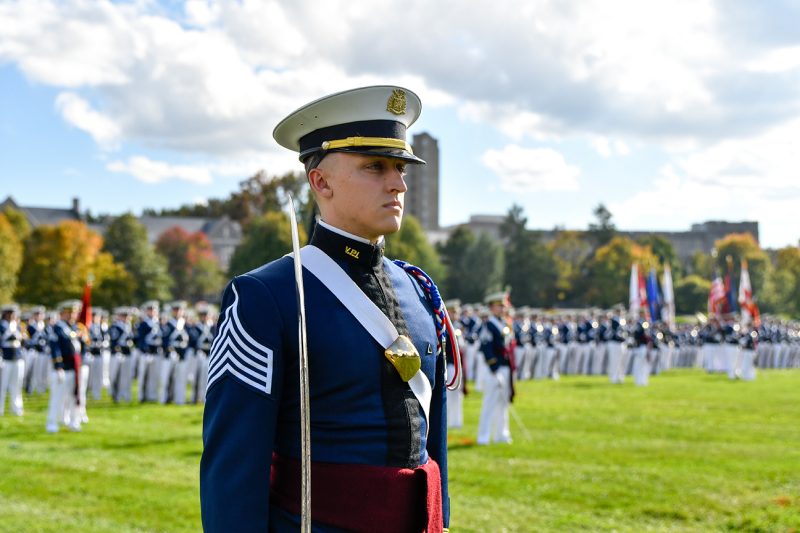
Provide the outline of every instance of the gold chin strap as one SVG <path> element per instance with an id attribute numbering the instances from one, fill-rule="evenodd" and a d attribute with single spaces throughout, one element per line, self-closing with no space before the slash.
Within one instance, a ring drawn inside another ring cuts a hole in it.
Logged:
<path id="1" fill-rule="evenodd" d="M 357 147 L 361 146 L 368 147 L 380 147 L 401 149 L 413 154 L 412 146 L 404 140 L 395 138 L 367 137 L 348 137 L 348 138 L 323 142 L 321 146 L 322 150 L 327 150 L 351 147 Z"/>

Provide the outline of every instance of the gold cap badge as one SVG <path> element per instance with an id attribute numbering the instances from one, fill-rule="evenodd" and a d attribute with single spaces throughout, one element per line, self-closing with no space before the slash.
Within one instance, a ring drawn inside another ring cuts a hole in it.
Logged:
<path id="1" fill-rule="evenodd" d="M 393 89 L 392 93 L 389 98 L 387 104 L 387 111 L 388 111 L 396 115 L 402 115 L 406 113 L 406 94 L 404 90 L 400 89 Z"/>

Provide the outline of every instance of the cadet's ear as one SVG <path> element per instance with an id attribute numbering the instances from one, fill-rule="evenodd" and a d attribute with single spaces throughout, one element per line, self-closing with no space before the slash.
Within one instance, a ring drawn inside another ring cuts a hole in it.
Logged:
<path id="1" fill-rule="evenodd" d="M 311 169 L 308 173 L 308 179 L 310 186 L 316 195 L 320 196 L 327 199 L 333 196 L 333 191 L 329 183 L 327 174 L 324 169 L 318 167 Z"/>

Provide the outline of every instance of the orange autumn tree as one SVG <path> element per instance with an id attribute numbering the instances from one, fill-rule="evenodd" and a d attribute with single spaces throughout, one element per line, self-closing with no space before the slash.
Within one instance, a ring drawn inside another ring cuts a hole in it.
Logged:
<path id="1" fill-rule="evenodd" d="M 20 302 L 53 306 L 65 299 L 80 298 L 89 274 L 94 276 L 93 301 L 96 305 L 111 306 L 130 303 L 134 282 L 123 266 L 115 262 L 110 254 L 102 252 L 103 240 L 101 236 L 88 228 L 84 223 L 76 221 L 65 221 L 55 225 L 40 226 L 34 229 L 26 241 L 17 289 L 17 298 Z"/>
<path id="2" fill-rule="evenodd" d="M 183 299 L 194 301 L 216 295 L 221 289 L 224 282 L 222 274 L 208 237 L 200 231 L 191 234 L 179 226 L 175 226 L 166 230 L 161 234 L 156 242 L 156 250 L 168 259 L 168 271 L 174 282 L 172 293 L 174 298 Z"/>

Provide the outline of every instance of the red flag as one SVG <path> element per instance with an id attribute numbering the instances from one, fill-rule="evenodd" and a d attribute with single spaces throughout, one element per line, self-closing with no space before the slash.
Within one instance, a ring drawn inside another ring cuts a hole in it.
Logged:
<path id="1" fill-rule="evenodd" d="M 90 276 L 85 286 L 82 299 L 82 307 L 78 319 L 78 323 L 84 324 L 87 329 L 91 327 L 92 323 L 91 295 L 92 285 L 92 280 Z"/>
<path id="2" fill-rule="evenodd" d="M 649 303 L 646 286 L 646 281 L 642 270 L 639 270 L 638 274 L 639 278 L 638 282 L 639 298 L 640 309 L 644 309 L 646 313 L 647 321 L 651 320 L 649 308 Z"/>
<path id="3" fill-rule="evenodd" d="M 752 289 L 749 274 L 747 261 L 742 258 L 741 265 L 741 272 L 738 299 L 741 308 L 743 325 L 748 325 L 751 319 L 755 328 L 760 327 L 761 323 L 759 310 L 752 298 Z"/>

